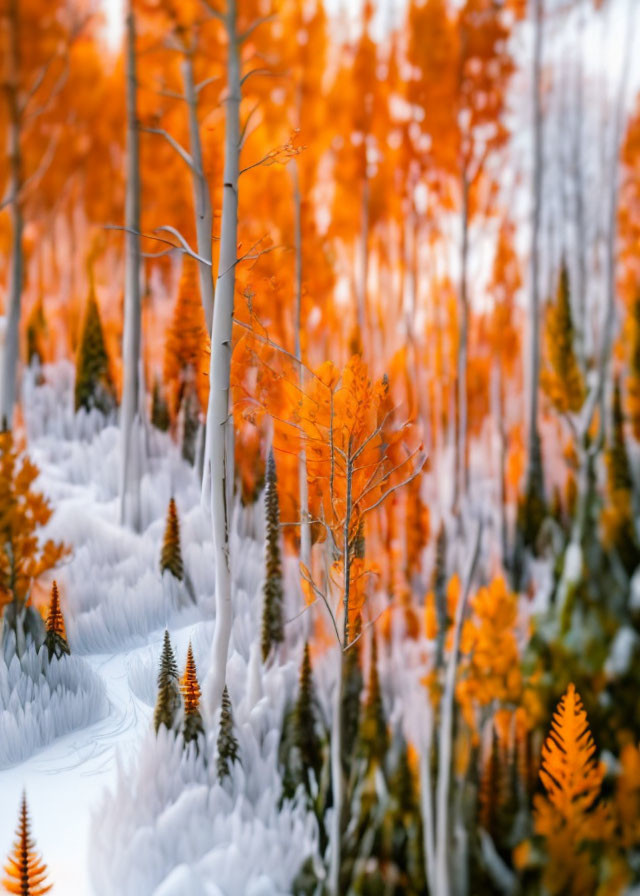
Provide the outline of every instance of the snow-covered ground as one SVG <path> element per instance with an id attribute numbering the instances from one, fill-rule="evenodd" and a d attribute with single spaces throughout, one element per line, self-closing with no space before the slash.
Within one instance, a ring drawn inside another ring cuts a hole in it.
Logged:
<path id="1" fill-rule="evenodd" d="M 208 766 L 194 769 L 193 758 L 176 752 L 175 743 L 154 739 L 151 723 L 163 629 L 169 629 L 181 671 L 191 639 L 201 682 L 206 675 L 214 617 L 212 547 L 208 522 L 200 505 L 198 481 L 168 437 L 154 431 L 147 433 L 147 467 L 141 488 L 144 529 L 138 536 L 118 525 L 117 476 L 120 445 L 117 428 L 97 415 L 73 414 L 71 403 L 72 368 L 64 363 L 46 369 L 46 384 L 37 388 L 29 373 L 23 386 L 29 452 L 42 471 L 37 486 L 46 493 L 56 511 L 46 533 L 72 547 L 71 558 L 56 572 L 72 655 L 99 678 L 97 721 L 42 746 L 30 742 L 28 759 L 0 771 L 0 855 L 7 855 L 13 839 L 22 788 L 27 791 L 34 836 L 57 892 L 68 896 L 97 894 L 184 896 L 236 893 L 285 894 L 299 864 L 315 850 L 315 828 L 303 807 L 295 803 L 278 812 L 280 782 L 276 759 L 281 716 L 295 689 L 302 621 L 288 627 L 289 661 L 263 670 L 258 651 L 262 565 L 262 514 L 260 508 L 236 509 L 233 528 L 234 554 L 242 559 L 235 573 L 234 615 L 228 681 L 243 764 L 234 768 L 227 790 L 218 784 L 214 772 L 215 729 L 209 723 Z M 198 600 L 195 606 L 184 588 L 159 573 L 159 558 L 167 504 L 173 494 L 180 514 L 183 557 Z M 183 834 L 190 817 L 203 827 L 193 843 Z M 172 782 L 160 795 L 154 782 L 162 779 L 161 759 Z"/>

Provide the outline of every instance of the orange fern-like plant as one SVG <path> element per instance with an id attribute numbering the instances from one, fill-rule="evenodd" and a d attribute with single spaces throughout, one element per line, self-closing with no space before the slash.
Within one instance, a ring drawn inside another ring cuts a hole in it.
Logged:
<path id="1" fill-rule="evenodd" d="M 26 794 L 23 794 L 17 831 L 13 850 L 7 861 L 4 869 L 7 875 L 2 882 L 6 892 L 20 896 L 41 896 L 49 891 L 53 885 L 45 883 L 47 868 L 35 851 L 35 844 L 30 832 L 30 824 L 26 798 Z"/>
<path id="2" fill-rule="evenodd" d="M 574 685 L 570 684 L 567 691 L 558 704 L 552 723 L 552 729 L 543 746 L 540 777 L 546 791 L 546 796 L 538 795 L 534 801 L 534 825 L 536 833 L 546 839 L 548 857 L 544 877 L 545 886 L 550 894 L 569 893 L 573 896 L 584 896 L 597 891 L 598 875 L 593 852 L 612 836 L 612 824 L 608 808 L 600 800 L 604 770 L 595 760 L 595 746 L 584 707 Z"/>

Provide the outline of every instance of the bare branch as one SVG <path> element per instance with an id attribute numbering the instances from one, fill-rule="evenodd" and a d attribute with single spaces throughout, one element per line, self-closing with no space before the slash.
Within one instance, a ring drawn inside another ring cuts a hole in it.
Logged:
<path id="1" fill-rule="evenodd" d="M 256 68 L 250 70 L 241 78 L 240 85 L 243 86 L 246 81 L 252 76 L 260 74 L 270 76 L 276 76 L 276 73 L 266 68 Z"/>
<path id="2" fill-rule="evenodd" d="M 241 44 L 246 41 L 253 32 L 259 27 L 275 18 L 275 14 L 271 14 L 257 19 L 243 32 L 237 36 L 237 42 Z"/>
<path id="3" fill-rule="evenodd" d="M 217 75 L 216 76 L 212 76 L 205 79 L 196 85 L 195 84 L 194 90 L 196 95 L 199 95 L 200 92 L 208 86 L 216 81 L 221 80 L 221 76 Z"/>
<path id="4" fill-rule="evenodd" d="M 187 165 L 197 174 L 201 174 L 194 162 L 191 156 L 177 140 L 168 132 L 164 128 L 141 127 L 141 132 L 159 135 L 163 137 L 169 144 L 180 156 Z"/>
<path id="5" fill-rule="evenodd" d="M 202 0 L 203 4 L 211 16 L 215 18 L 222 23 L 226 24 L 226 18 L 224 14 L 219 10 L 211 5 L 211 3 L 206 0 Z"/>

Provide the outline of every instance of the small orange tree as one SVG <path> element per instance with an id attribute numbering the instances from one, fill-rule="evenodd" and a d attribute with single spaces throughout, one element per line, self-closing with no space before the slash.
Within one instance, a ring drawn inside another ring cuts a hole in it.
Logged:
<path id="1" fill-rule="evenodd" d="M 364 544 L 365 519 L 393 493 L 419 475 L 425 460 L 412 422 L 397 422 L 398 412 L 391 404 L 387 376 L 373 383 L 360 355 L 353 355 L 341 371 L 330 361 L 313 370 L 305 368 L 302 378 L 296 365 L 287 371 L 285 353 L 266 338 L 254 333 L 254 343 L 274 351 L 253 353 L 261 368 L 257 380 L 262 393 L 259 403 L 275 421 L 274 447 L 285 454 L 299 456 L 303 452 L 306 459 L 309 514 L 316 541 L 324 544 L 326 562 L 318 575 L 301 563 L 303 590 L 309 602 L 324 604 L 340 650 L 340 658 L 331 742 L 333 806 L 333 827 L 331 835 L 330 890 L 336 894 L 339 889 L 341 822 L 344 784 L 342 767 L 344 655 L 357 639 L 355 620 L 361 614 L 367 593 L 367 582 L 376 570 L 366 555 Z M 253 408 L 256 400 L 245 393 L 245 402 Z M 244 364 L 247 360 L 247 345 L 239 351 Z"/>
<path id="2" fill-rule="evenodd" d="M 5 624 L 15 630 L 19 649 L 23 646 L 24 633 L 33 627 L 39 616 L 35 611 L 27 612 L 33 585 L 42 575 L 56 566 L 68 551 L 66 547 L 49 539 L 42 543 L 38 534 L 40 528 L 47 524 L 53 511 L 43 494 L 34 490 L 33 485 L 40 472 L 25 454 L 20 459 L 11 432 L 2 432 L 0 436 L 0 610 L 10 605 L 4 612 Z"/>
<path id="3" fill-rule="evenodd" d="M 35 851 L 35 844 L 30 832 L 30 824 L 26 798 L 26 794 L 23 794 L 17 831 L 13 850 L 4 868 L 7 875 L 2 882 L 6 892 L 20 896 L 42 896 L 52 888 L 52 884 L 46 884 L 47 868 Z"/>

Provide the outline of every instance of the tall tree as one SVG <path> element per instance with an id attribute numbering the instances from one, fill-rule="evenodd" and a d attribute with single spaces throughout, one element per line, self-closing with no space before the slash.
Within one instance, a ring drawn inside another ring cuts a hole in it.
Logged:
<path id="1" fill-rule="evenodd" d="M 137 99 L 136 22 L 133 0 L 127 0 L 126 17 L 126 97 L 127 119 L 127 168 L 125 214 L 125 302 L 123 344 L 123 384 L 121 414 L 120 520 L 137 530 L 141 527 L 140 506 L 140 484 L 143 444 L 142 432 L 143 412 L 143 397 L 141 357 L 141 281 L 140 218 L 140 171 Z"/>
<path id="2" fill-rule="evenodd" d="M 265 581 L 263 590 L 262 639 L 262 656 L 265 663 L 271 651 L 284 641 L 284 623 L 283 612 L 284 596 L 282 576 L 280 544 L 280 519 L 276 470 L 274 454 L 271 447 L 268 457 L 266 475 L 265 500 L 266 531 L 265 550 Z"/>

